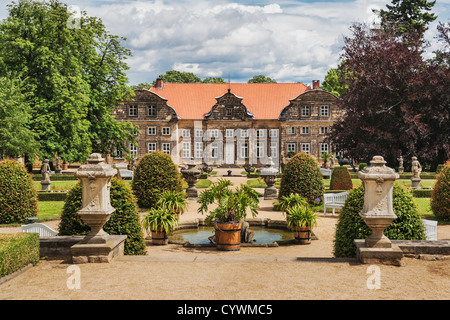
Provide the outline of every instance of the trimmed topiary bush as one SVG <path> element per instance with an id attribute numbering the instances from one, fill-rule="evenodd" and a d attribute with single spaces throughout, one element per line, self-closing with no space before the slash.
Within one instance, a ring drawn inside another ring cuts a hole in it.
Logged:
<path id="1" fill-rule="evenodd" d="M 0 278 L 16 271 L 30 264 L 35 265 L 39 262 L 40 255 L 39 250 L 39 235 L 36 233 L 17 233 L 15 234 L 0 234 Z"/>
<path id="2" fill-rule="evenodd" d="M 449 220 L 450 218 L 450 161 L 447 161 L 445 165 L 441 168 L 440 172 L 437 177 L 434 187 L 431 193 L 431 208 L 435 216 L 439 218 Z"/>
<path id="3" fill-rule="evenodd" d="M 26 217 L 33 217 L 37 215 L 38 211 L 38 203 L 37 192 L 34 188 L 31 176 L 22 165 L 15 161 L 11 160 L 0 161 L 0 224 L 23 223 Z"/>
<path id="4" fill-rule="evenodd" d="M 306 199 L 310 204 L 314 204 L 314 200 L 317 199 L 323 200 L 324 186 L 321 172 L 316 160 L 308 154 L 302 152 L 297 154 L 289 161 L 285 165 L 282 173 L 279 194 L 279 199 L 281 199 L 285 196 L 289 196 L 291 194 L 297 194 Z"/>
<path id="5" fill-rule="evenodd" d="M 112 214 L 110 218 L 104 226 L 104 231 L 112 235 L 127 235 L 124 251 L 125 255 L 146 255 L 145 241 L 139 219 L 139 214 L 137 209 L 136 200 L 130 189 L 123 180 L 113 177 L 111 181 L 110 195 L 112 207 L 116 209 Z M 70 191 L 67 196 L 63 209 L 59 230 L 59 235 L 86 235 L 91 229 L 85 224 L 77 213 L 82 207 L 82 191 L 81 184 L 79 181 Z"/>
<path id="6" fill-rule="evenodd" d="M 351 190 L 353 187 L 352 180 L 349 172 L 347 168 L 343 166 L 338 166 L 333 169 L 330 182 L 330 190 Z"/>
<path id="7" fill-rule="evenodd" d="M 362 185 L 351 191 L 340 214 L 336 229 L 334 244 L 334 257 L 356 257 L 356 247 L 353 242 L 354 239 L 364 239 L 371 234 L 371 230 L 360 216 L 359 213 L 363 208 L 364 200 L 364 191 Z M 426 240 L 423 226 L 420 215 L 414 202 L 411 194 L 404 188 L 394 184 L 393 191 L 393 208 L 397 218 L 384 232 L 385 236 L 392 240 Z"/>
<path id="8" fill-rule="evenodd" d="M 139 207 L 144 208 L 151 208 L 155 207 L 157 202 L 164 191 L 169 191 L 182 192 L 182 179 L 177 167 L 173 162 L 170 156 L 160 151 L 156 151 L 145 155 L 140 161 L 135 170 L 132 186 L 133 192 L 137 199 Z"/>

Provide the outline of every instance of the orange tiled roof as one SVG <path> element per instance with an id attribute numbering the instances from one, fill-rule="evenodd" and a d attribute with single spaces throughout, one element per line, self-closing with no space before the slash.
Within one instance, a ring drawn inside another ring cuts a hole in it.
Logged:
<path id="1" fill-rule="evenodd" d="M 211 109 L 217 103 L 216 99 L 228 92 L 231 87 L 231 92 L 237 96 L 243 98 L 242 102 L 253 115 L 257 119 L 277 119 L 284 108 L 289 105 L 291 99 L 295 98 L 309 89 L 307 86 L 301 83 L 262 83 L 250 84 L 246 83 L 218 84 L 186 83 L 164 83 L 162 88 L 155 88 L 155 85 L 149 90 L 167 100 L 168 105 L 175 109 L 178 115 L 182 119 L 202 119 Z"/>

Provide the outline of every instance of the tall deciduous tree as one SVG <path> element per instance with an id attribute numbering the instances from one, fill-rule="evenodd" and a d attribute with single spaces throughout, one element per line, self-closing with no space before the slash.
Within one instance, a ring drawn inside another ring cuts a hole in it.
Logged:
<path id="1" fill-rule="evenodd" d="M 267 77 L 263 75 L 255 75 L 254 77 L 248 80 L 248 83 L 277 83 L 277 81 L 268 77 Z"/>
<path id="2" fill-rule="evenodd" d="M 340 78 L 348 86 L 348 90 L 341 97 L 341 102 L 346 115 L 332 127 L 331 140 L 347 152 L 348 157 L 365 162 L 377 154 L 382 154 L 391 166 L 397 165 L 397 158 L 401 153 L 406 160 L 416 155 L 424 162 L 430 163 L 434 167 L 450 157 L 450 94 L 448 89 L 450 85 L 450 77 L 449 68 L 439 64 L 430 64 L 423 59 L 423 43 L 420 32 L 411 29 L 400 37 L 396 29 L 372 30 L 364 25 L 357 24 L 351 27 L 352 35 L 346 38 L 342 58 L 345 62 L 345 69 L 353 76 Z"/>
<path id="3" fill-rule="evenodd" d="M 25 0 L 20 0 L 9 5 L 9 15 L 0 25 L 0 76 L 12 71 L 23 75 L 31 96 L 27 99 L 31 109 L 31 129 L 38 135 L 42 148 L 42 156 L 51 159 L 58 153 L 63 160 L 71 162 L 85 160 L 91 152 L 111 152 L 114 148 L 125 150 L 124 141 L 134 141 L 133 128 L 131 124 L 114 121 L 113 113 L 117 100 L 130 93 L 126 83 L 125 71 L 127 67 L 125 61 L 131 52 L 120 45 L 122 39 L 107 32 L 101 20 L 95 17 L 88 17 L 86 13 L 78 12 L 74 14 L 67 5 L 55 0 L 44 2 Z"/>

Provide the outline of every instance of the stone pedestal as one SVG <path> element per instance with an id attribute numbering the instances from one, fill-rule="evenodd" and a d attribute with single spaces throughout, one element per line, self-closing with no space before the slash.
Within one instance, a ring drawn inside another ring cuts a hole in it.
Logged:
<path id="1" fill-rule="evenodd" d="M 393 169 L 386 167 L 383 157 L 379 156 L 375 156 L 371 162 L 369 167 L 366 167 L 357 174 L 362 181 L 364 189 L 364 204 L 363 209 L 359 214 L 370 228 L 372 230 L 372 234 L 364 240 L 360 239 L 354 240 L 357 250 L 357 257 L 360 262 L 372 264 L 380 263 L 400 266 L 403 255 L 401 249 L 392 245 L 391 241 L 384 235 L 384 231 L 397 217 L 393 211 L 392 191 L 394 182 L 399 176 Z"/>
<path id="2" fill-rule="evenodd" d="M 421 178 L 417 178 L 413 177 L 412 179 L 411 177 L 411 187 L 414 188 L 419 188 L 420 186 Z"/>
<path id="3" fill-rule="evenodd" d="M 123 255 L 124 251 L 124 247 L 127 236 L 125 235 L 109 235 L 107 238 L 105 243 L 91 244 L 93 243 L 85 243 L 82 241 L 76 244 L 71 247 L 72 263 L 76 264 L 91 263 L 110 263 L 115 256 Z"/>
<path id="4" fill-rule="evenodd" d="M 188 184 L 188 188 L 186 189 L 186 193 L 189 198 L 197 198 L 198 196 L 198 191 L 195 186 L 196 183 L 202 172 L 202 170 L 195 167 L 197 166 L 193 163 L 193 160 L 190 161 L 192 162 L 188 164 L 188 168 L 186 169 L 182 169 L 180 173 L 184 176 L 183 177 Z"/>
<path id="5" fill-rule="evenodd" d="M 39 182 L 41 183 L 41 190 L 44 191 L 50 191 L 51 189 L 51 181 L 47 180 L 47 181 L 42 180 L 44 181 Z"/>

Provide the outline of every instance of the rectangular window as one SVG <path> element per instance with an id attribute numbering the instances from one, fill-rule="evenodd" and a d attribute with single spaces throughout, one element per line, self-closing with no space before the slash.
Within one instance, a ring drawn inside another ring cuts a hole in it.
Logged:
<path id="1" fill-rule="evenodd" d="M 270 145 L 270 156 L 273 158 L 277 158 L 278 156 L 278 143 L 276 142 L 271 142 Z"/>
<path id="2" fill-rule="evenodd" d="M 269 134 L 270 137 L 277 137 L 278 135 L 278 129 L 270 129 Z"/>
<path id="3" fill-rule="evenodd" d="M 218 158 L 218 144 L 216 143 L 212 143 L 211 146 L 211 158 Z"/>
<path id="4" fill-rule="evenodd" d="M 327 143 L 321 143 L 320 145 L 321 153 L 323 152 L 327 152 L 328 154 L 329 148 Z"/>
<path id="5" fill-rule="evenodd" d="M 256 137 L 260 138 L 264 137 L 264 133 L 265 129 L 259 129 L 257 130 L 256 131 Z"/>
<path id="6" fill-rule="evenodd" d="M 195 137 L 198 138 L 202 138 L 203 136 L 203 131 L 200 129 L 196 129 L 195 132 Z"/>
<path id="7" fill-rule="evenodd" d="M 309 155 L 310 151 L 310 144 L 308 143 L 303 143 L 301 144 L 302 152 L 308 153 Z"/>
<path id="8" fill-rule="evenodd" d="M 248 158 L 248 143 L 242 143 L 241 146 L 241 158 Z"/>
<path id="9" fill-rule="evenodd" d="M 320 133 L 323 134 L 327 134 L 328 132 L 328 127 L 321 127 L 320 129 Z"/>
<path id="10" fill-rule="evenodd" d="M 288 153 L 290 152 L 294 152 L 295 154 L 296 150 L 296 143 L 287 143 L 287 151 Z"/>
<path id="11" fill-rule="evenodd" d="M 310 106 L 302 106 L 301 109 L 301 115 L 307 117 L 309 117 L 311 114 L 311 110 Z"/>
<path id="12" fill-rule="evenodd" d="M 148 135 L 156 135 L 156 127 L 148 127 Z"/>
<path id="13" fill-rule="evenodd" d="M 171 150 L 171 144 L 169 143 L 163 143 L 162 145 L 162 149 L 163 153 L 170 154 Z"/>
<path id="14" fill-rule="evenodd" d="M 154 116 L 158 115 L 156 113 L 156 106 L 152 105 L 150 106 L 148 106 L 148 116 Z"/>
<path id="15" fill-rule="evenodd" d="M 210 137 L 213 138 L 217 138 L 219 137 L 219 133 L 218 129 L 210 129 Z"/>
<path id="16" fill-rule="evenodd" d="M 156 147 L 156 143 L 148 143 L 148 153 L 155 152 L 157 148 Z"/>
<path id="17" fill-rule="evenodd" d="M 241 135 L 240 133 L 241 138 L 247 138 L 249 136 L 249 132 L 248 129 L 241 129 Z"/>
<path id="18" fill-rule="evenodd" d="M 195 145 L 195 157 L 198 158 L 203 158 L 203 142 L 196 142 Z"/>
<path id="19" fill-rule="evenodd" d="M 259 158 L 263 158 L 264 156 L 264 144 L 262 143 L 257 143 L 256 146 L 256 157 Z"/>
<path id="20" fill-rule="evenodd" d="M 134 106 L 129 106 L 129 116 L 137 116 L 138 114 L 138 106 L 132 105 Z"/>
<path id="21" fill-rule="evenodd" d="M 310 128 L 308 127 L 302 127 L 302 134 L 309 134 L 310 132 Z"/>
<path id="22" fill-rule="evenodd" d="M 137 146 L 133 145 L 135 144 L 130 143 L 129 150 L 130 155 L 135 158 L 138 156 L 138 150 Z"/>
<path id="23" fill-rule="evenodd" d="M 163 127 L 162 130 L 162 135 L 170 135 L 170 127 Z"/>
<path id="24" fill-rule="evenodd" d="M 323 117 L 328 117 L 329 115 L 329 106 L 327 105 L 321 105 L 320 108 L 320 116 Z"/>
<path id="25" fill-rule="evenodd" d="M 287 130 L 287 134 L 292 135 L 294 135 L 296 130 L 295 131 L 295 127 L 289 127 Z"/>
<path id="26" fill-rule="evenodd" d="M 226 137 L 230 138 L 234 137 L 234 130 L 232 129 L 226 129 Z"/>
<path id="27" fill-rule="evenodd" d="M 190 137 L 190 130 L 188 129 L 183 129 L 181 130 L 182 136 L 183 137 Z"/>
<path id="28" fill-rule="evenodd" d="M 227 108 L 226 111 L 226 116 L 230 117 L 230 115 L 231 117 L 233 113 L 233 109 L 231 108 Z"/>
<path id="29" fill-rule="evenodd" d="M 189 158 L 191 157 L 190 153 L 191 149 L 190 146 L 191 148 L 190 142 L 182 142 L 182 158 Z"/>

